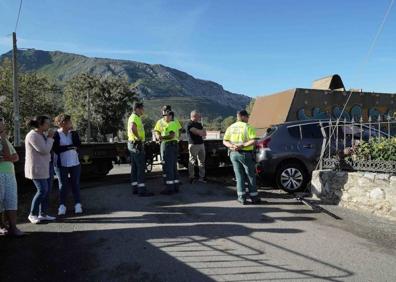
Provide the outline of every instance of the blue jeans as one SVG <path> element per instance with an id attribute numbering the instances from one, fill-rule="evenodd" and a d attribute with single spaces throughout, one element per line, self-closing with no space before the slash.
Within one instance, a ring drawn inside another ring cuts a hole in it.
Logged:
<path id="1" fill-rule="evenodd" d="M 31 209 L 30 214 L 37 216 L 40 215 L 46 215 L 48 210 L 49 201 L 50 183 L 50 178 L 46 179 L 33 179 L 33 183 L 34 183 L 37 189 L 37 191 L 32 201 Z"/>
<path id="2" fill-rule="evenodd" d="M 230 158 L 232 163 L 236 178 L 237 182 L 237 189 L 238 199 L 242 199 L 246 198 L 245 185 L 245 180 L 247 175 L 249 195 L 252 199 L 253 198 L 258 196 L 256 185 L 256 178 L 254 157 L 253 153 L 249 151 L 242 151 L 238 152 L 232 151 L 230 154 Z"/>
<path id="3" fill-rule="evenodd" d="M 128 142 L 128 148 L 130 153 L 131 161 L 131 181 L 132 187 L 135 192 L 144 193 L 146 192 L 146 189 L 144 181 L 145 181 L 145 173 L 146 161 L 144 149 L 142 148 L 139 149 L 134 147 L 132 143 Z"/>
<path id="4" fill-rule="evenodd" d="M 48 182 L 49 184 L 48 193 L 47 198 L 48 196 L 48 200 L 49 202 L 49 197 L 53 187 L 54 177 L 55 173 L 53 163 L 51 160 L 49 170 L 49 176 L 50 174 Z"/>
<path id="5" fill-rule="evenodd" d="M 81 203 L 80 196 L 80 181 L 81 169 L 81 165 L 70 167 L 55 167 L 55 171 L 57 176 L 60 194 L 60 205 L 65 205 L 68 192 L 68 186 L 71 186 L 75 204 Z"/>

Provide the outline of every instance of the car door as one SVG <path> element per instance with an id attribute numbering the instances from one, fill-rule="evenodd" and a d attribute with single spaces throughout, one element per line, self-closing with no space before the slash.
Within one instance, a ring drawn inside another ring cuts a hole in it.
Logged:
<path id="1" fill-rule="evenodd" d="M 315 162 L 319 160 L 322 145 L 323 143 L 323 136 L 321 132 L 321 128 L 319 123 L 314 123 L 310 124 L 301 125 L 300 133 L 302 137 L 299 142 L 299 149 L 303 154 L 306 158 L 313 162 Z"/>

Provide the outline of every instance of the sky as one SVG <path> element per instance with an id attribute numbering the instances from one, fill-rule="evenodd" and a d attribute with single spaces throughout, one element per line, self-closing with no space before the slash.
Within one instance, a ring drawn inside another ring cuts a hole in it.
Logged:
<path id="1" fill-rule="evenodd" d="M 336 73 L 342 76 L 346 88 L 360 88 L 366 91 L 396 93 L 396 3 L 392 9 L 373 49 L 368 52 L 392 0 L 327 0 L 131 0 L 56 0 L 24 0 L 17 30 L 18 48 L 32 48 L 44 50 L 57 50 L 90 56 L 132 60 L 155 64 L 161 64 L 187 72 L 197 78 L 214 81 L 222 85 L 226 90 L 254 97 L 270 94 L 291 88 L 309 88 L 313 80 Z M 12 48 L 10 35 L 14 30 L 20 0 L 0 0 L 0 54 L 7 52 Z"/>

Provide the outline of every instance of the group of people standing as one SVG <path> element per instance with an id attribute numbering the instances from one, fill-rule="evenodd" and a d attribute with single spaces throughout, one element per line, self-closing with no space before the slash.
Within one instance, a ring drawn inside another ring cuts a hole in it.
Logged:
<path id="1" fill-rule="evenodd" d="M 163 179 L 165 187 L 160 193 L 164 195 L 169 195 L 179 192 L 180 184 L 179 176 L 177 168 L 178 150 L 178 144 L 182 130 L 182 126 L 179 120 L 175 118 L 175 114 L 172 110 L 170 105 L 164 105 L 161 110 L 162 118 L 157 121 L 153 130 L 155 139 L 160 143 L 160 155 L 162 163 L 163 173 Z M 144 181 L 144 174 L 146 165 L 144 148 L 145 132 L 141 117 L 144 113 L 144 107 L 143 103 L 135 103 L 133 107 L 133 112 L 129 118 L 128 123 L 128 148 L 130 152 L 131 160 L 131 183 L 133 193 L 143 197 L 148 196 L 154 196 L 152 192 L 147 191 Z M 190 184 L 195 180 L 194 163 L 198 161 L 199 171 L 199 177 L 198 181 L 205 183 L 205 149 L 202 138 L 206 136 L 206 132 L 200 122 L 200 115 L 196 110 L 191 113 L 191 120 L 187 125 L 186 129 L 189 141 L 190 160 L 189 165 Z"/>
<path id="2" fill-rule="evenodd" d="M 51 120 L 48 116 L 40 115 L 28 121 L 27 126 L 31 129 L 25 138 L 25 177 L 32 180 L 37 190 L 32 200 L 30 212 L 28 218 L 31 223 L 35 224 L 45 221 L 54 221 L 56 217 L 49 215 L 49 196 L 52 186 L 55 172 L 57 176 L 59 189 L 59 201 L 58 216 L 62 216 L 66 215 L 66 200 L 69 188 L 71 186 L 74 198 L 74 213 L 79 214 L 83 213 L 80 197 L 80 177 L 81 169 L 79 160 L 78 149 L 81 145 L 81 141 L 77 132 L 73 130 L 73 126 L 70 115 L 60 114 L 54 119 L 58 129 L 51 129 Z M 14 148 L 8 140 L 6 128 L 5 127 L 4 118 L 0 117 L 0 139 L 1 143 L 0 150 L 0 212 L 5 211 L 7 216 L 8 224 L 2 223 L 0 234 L 2 233 L 17 236 L 22 236 L 23 234 L 16 226 L 17 196 L 17 186 L 13 162 L 19 161 L 19 157 Z"/>
<path id="3" fill-rule="evenodd" d="M 56 217 L 49 215 L 49 195 L 53 184 L 54 172 L 57 176 L 59 189 L 59 201 L 58 216 L 67 215 L 66 200 L 69 187 L 72 188 L 74 199 L 74 213 L 79 214 L 83 213 L 80 196 L 80 179 L 81 169 L 78 150 L 81 145 L 80 136 L 74 131 L 70 115 L 61 114 L 54 119 L 58 129 L 51 129 L 51 119 L 47 116 L 38 116 L 26 123 L 31 129 L 25 138 L 25 177 L 32 180 L 37 190 L 32 202 L 28 218 L 31 223 L 36 224 L 42 221 L 54 221 Z M 254 128 L 248 124 L 249 114 L 243 110 L 237 113 L 237 121 L 228 128 L 225 133 L 223 143 L 229 150 L 237 182 L 237 189 L 238 201 L 245 206 L 248 196 L 253 204 L 261 203 L 257 192 L 256 185 L 254 150 L 256 135 Z M 0 116 L 0 213 L 5 212 L 8 222 L 8 226 L 0 219 L 0 234 L 7 234 L 17 236 L 24 235 L 16 226 L 17 198 L 17 186 L 13 163 L 19 160 L 18 154 L 8 139 L 4 118 Z M 162 107 L 162 118 L 158 120 L 153 130 L 156 139 L 160 143 L 160 152 L 163 170 L 163 178 L 165 186 L 160 194 L 169 195 L 180 192 L 180 183 L 177 167 L 179 138 L 182 132 L 182 126 L 169 105 Z M 155 194 L 147 190 L 144 179 L 145 175 L 146 162 L 144 144 L 146 140 L 145 131 L 142 119 L 144 112 L 144 103 L 136 102 L 133 107 L 133 112 L 128 120 L 128 147 L 131 159 L 131 178 L 132 192 L 142 197 L 149 197 Z M 199 112 L 194 110 L 190 116 L 190 120 L 185 127 L 188 139 L 189 159 L 189 183 L 196 181 L 206 184 L 205 175 L 205 153 L 204 139 L 207 133 L 202 124 Z M 195 166 L 197 162 L 199 169 L 199 178 L 195 178 Z"/>
<path id="4" fill-rule="evenodd" d="M 230 157 L 234 170 L 237 182 L 237 188 L 238 202 L 244 205 L 247 204 L 247 198 L 250 198 L 252 204 L 257 204 L 261 202 L 257 192 L 256 183 L 254 148 L 256 137 L 255 129 L 248 124 L 249 114 L 244 110 L 237 112 L 237 121 L 227 128 L 224 137 L 223 144 L 229 149 Z M 160 193 L 166 195 L 178 193 L 180 184 L 177 167 L 178 151 L 178 144 L 182 129 L 180 122 L 176 119 L 170 105 L 167 105 L 162 108 L 162 118 L 157 121 L 153 131 L 156 139 L 160 144 L 160 152 L 163 169 L 163 176 L 165 187 Z M 144 177 L 146 164 L 144 147 L 145 135 L 144 127 L 141 118 L 144 113 L 144 104 L 139 102 L 134 104 L 133 108 L 133 112 L 129 118 L 127 127 L 128 135 L 128 148 L 130 152 L 131 160 L 131 182 L 133 194 L 137 194 L 142 197 L 151 196 L 155 194 L 148 191 L 144 182 Z M 201 122 L 201 116 L 199 112 L 195 110 L 190 113 L 190 119 L 185 128 L 188 139 L 189 159 L 188 172 L 189 170 L 189 182 L 193 183 L 196 179 L 195 174 L 195 164 L 198 163 L 199 173 L 199 177 L 197 180 L 201 183 L 206 183 L 205 174 L 205 159 L 206 155 L 204 141 L 207 134 Z M 245 188 L 245 182 L 249 183 Z M 248 187 L 248 193 L 245 192 Z"/>

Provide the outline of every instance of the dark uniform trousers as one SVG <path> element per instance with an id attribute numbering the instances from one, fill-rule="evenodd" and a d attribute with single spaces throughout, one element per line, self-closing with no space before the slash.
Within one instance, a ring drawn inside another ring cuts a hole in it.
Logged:
<path id="1" fill-rule="evenodd" d="M 166 175 L 166 187 L 165 189 L 170 192 L 178 192 L 180 183 L 178 178 L 177 167 L 178 146 L 178 142 L 176 141 L 170 141 L 166 142 L 162 142 L 164 143 L 164 162 L 165 160 L 164 167 L 164 171 Z"/>
<path id="2" fill-rule="evenodd" d="M 142 142 L 134 142 L 128 141 L 128 149 L 130 153 L 131 163 L 131 182 L 134 192 L 142 193 L 146 193 L 146 187 L 144 182 L 145 170 L 145 154 L 143 144 Z"/>

